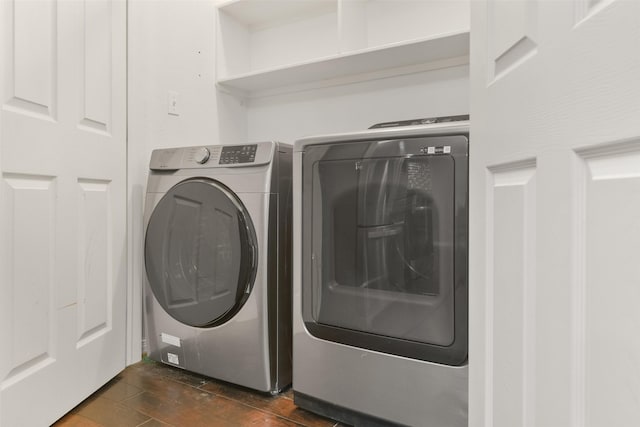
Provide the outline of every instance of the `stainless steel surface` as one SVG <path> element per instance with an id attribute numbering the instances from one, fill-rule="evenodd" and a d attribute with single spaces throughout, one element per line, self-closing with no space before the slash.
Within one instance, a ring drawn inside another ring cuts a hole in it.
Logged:
<path id="1" fill-rule="evenodd" d="M 310 212 L 303 212 L 303 192 L 309 190 L 303 179 L 304 169 L 303 152 L 309 147 L 329 147 L 335 143 L 386 140 L 419 137 L 445 137 L 449 135 L 468 135 L 468 124 L 459 122 L 453 125 L 442 124 L 373 130 L 347 134 L 305 138 L 294 143 L 294 188 L 293 307 L 294 393 L 300 393 L 343 408 L 403 425 L 431 427 L 454 426 L 467 426 L 468 367 L 466 362 L 459 366 L 448 365 L 377 351 L 314 336 L 307 327 L 303 315 L 303 288 L 308 290 L 315 274 L 314 260 L 303 259 L 304 245 L 308 243 L 303 237 L 303 223 L 310 220 Z M 305 269 L 314 270 L 309 274 Z"/>
<path id="2" fill-rule="evenodd" d="M 291 179 L 287 164 L 290 160 L 291 147 L 271 142 L 257 144 L 255 162 L 221 166 L 213 163 L 219 157 L 223 146 L 208 146 L 212 158 L 204 165 L 198 165 L 196 155 L 200 147 L 157 150 L 153 153 L 147 189 L 144 224 L 146 228 L 153 210 L 164 194 L 176 184 L 193 177 L 216 180 L 235 195 L 249 214 L 255 230 L 258 251 L 255 280 L 250 295 L 237 313 L 228 321 L 218 326 L 206 328 L 188 326 L 176 320 L 163 309 L 155 298 L 147 280 L 144 298 L 145 325 L 151 358 L 189 370 L 265 392 L 279 391 L 291 382 L 291 355 L 290 298 L 290 275 L 287 271 L 288 266 L 283 259 L 290 248 L 286 241 L 290 231 L 286 215 Z"/>
<path id="3" fill-rule="evenodd" d="M 374 139 L 389 139 L 410 137 L 417 136 L 430 136 L 460 134 L 469 134 L 469 121 L 460 121 L 453 124 L 443 123 L 393 128 L 372 129 L 363 131 L 337 134 L 331 134 L 319 136 L 313 136 L 302 138 L 294 142 L 293 149 L 294 152 L 302 151 L 305 146 L 310 145 L 329 144 L 335 142 L 358 141 L 364 141 Z"/>

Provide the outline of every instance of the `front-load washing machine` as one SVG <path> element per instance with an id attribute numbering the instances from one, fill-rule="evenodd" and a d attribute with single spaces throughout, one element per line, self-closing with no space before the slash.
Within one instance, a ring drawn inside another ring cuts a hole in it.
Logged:
<path id="1" fill-rule="evenodd" d="M 291 383 L 291 282 L 290 266 L 291 246 L 291 147 L 273 141 L 254 144 L 202 146 L 156 150 L 152 152 L 146 198 L 144 257 L 147 281 L 144 288 L 145 326 L 150 358 L 184 369 L 265 392 L 275 393 Z"/>
<path id="2" fill-rule="evenodd" d="M 305 138 L 294 143 L 294 285 L 293 380 L 294 402 L 299 406 L 356 426 L 393 425 L 446 427 L 467 425 L 468 271 L 468 121 L 373 129 L 365 132 Z"/>

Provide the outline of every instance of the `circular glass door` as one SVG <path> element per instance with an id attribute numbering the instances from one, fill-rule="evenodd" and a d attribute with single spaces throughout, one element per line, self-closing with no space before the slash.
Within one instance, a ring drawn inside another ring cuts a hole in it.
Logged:
<path id="1" fill-rule="evenodd" d="M 197 327 L 210 327 L 224 323 L 240 309 L 250 294 L 255 278 L 257 263 L 257 248 L 255 231 L 248 212 L 236 195 L 219 182 L 211 179 L 198 178 L 183 181 L 171 188 L 158 203 L 150 217 L 145 240 L 145 263 L 148 280 L 154 296 L 167 313 L 182 323 Z"/>

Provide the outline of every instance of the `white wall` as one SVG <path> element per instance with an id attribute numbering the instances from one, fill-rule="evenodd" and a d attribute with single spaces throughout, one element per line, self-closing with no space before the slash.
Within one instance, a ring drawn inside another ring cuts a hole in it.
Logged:
<path id="1" fill-rule="evenodd" d="M 140 356 L 141 326 L 141 286 L 144 275 L 143 262 L 143 202 L 150 154 L 153 149 L 167 147 L 269 140 L 291 143 L 302 136 L 364 129 L 377 122 L 441 115 L 468 113 L 468 66 L 461 66 L 404 76 L 250 100 L 243 100 L 215 89 L 215 52 L 216 18 L 215 3 L 211 1 L 134 0 L 129 2 L 128 30 L 129 86 L 128 120 L 129 168 L 129 252 L 131 261 L 129 269 L 130 294 L 133 304 L 130 314 L 130 342 L 129 363 L 135 362 Z M 168 91 L 178 92 L 178 116 L 167 114 Z"/>
<path id="2" fill-rule="evenodd" d="M 198 145 L 246 139 L 246 127 L 245 110 L 240 100 L 228 95 L 217 95 L 215 86 L 215 6 L 209 1 L 133 1 L 129 3 L 129 141 L 137 157 L 131 160 L 144 166 L 133 170 L 138 173 L 145 169 L 151 149 L 164 147 Z M 168 115 L 168 94 L 171 90 L 178 93 L 178 115 Z"/>
<path id="3" fill-rule="evenodd" d="M 250 100 L 248 104 L 248 138 L 252 141 L 269 140 L 273 139 L 292 144 L 297 139 L 304 136 L 363 130 L 376 123 L 390 121 L 447 115 L 467 114 L 469 110 L 468 85 L 468 65 L 391 78 L 382 79 L 297 93 Z"/>

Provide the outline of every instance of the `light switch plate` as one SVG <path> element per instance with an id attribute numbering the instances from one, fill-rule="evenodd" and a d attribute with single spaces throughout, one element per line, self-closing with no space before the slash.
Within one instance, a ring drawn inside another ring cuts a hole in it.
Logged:
<path id="1" fill-rule="evenodd" d="M 178 104 L 179 96 L 178 92 L 173 91 L 169 91 L 168 93 L 167 104 L 168 114 L 177 116 L 179 115 Z"/>

